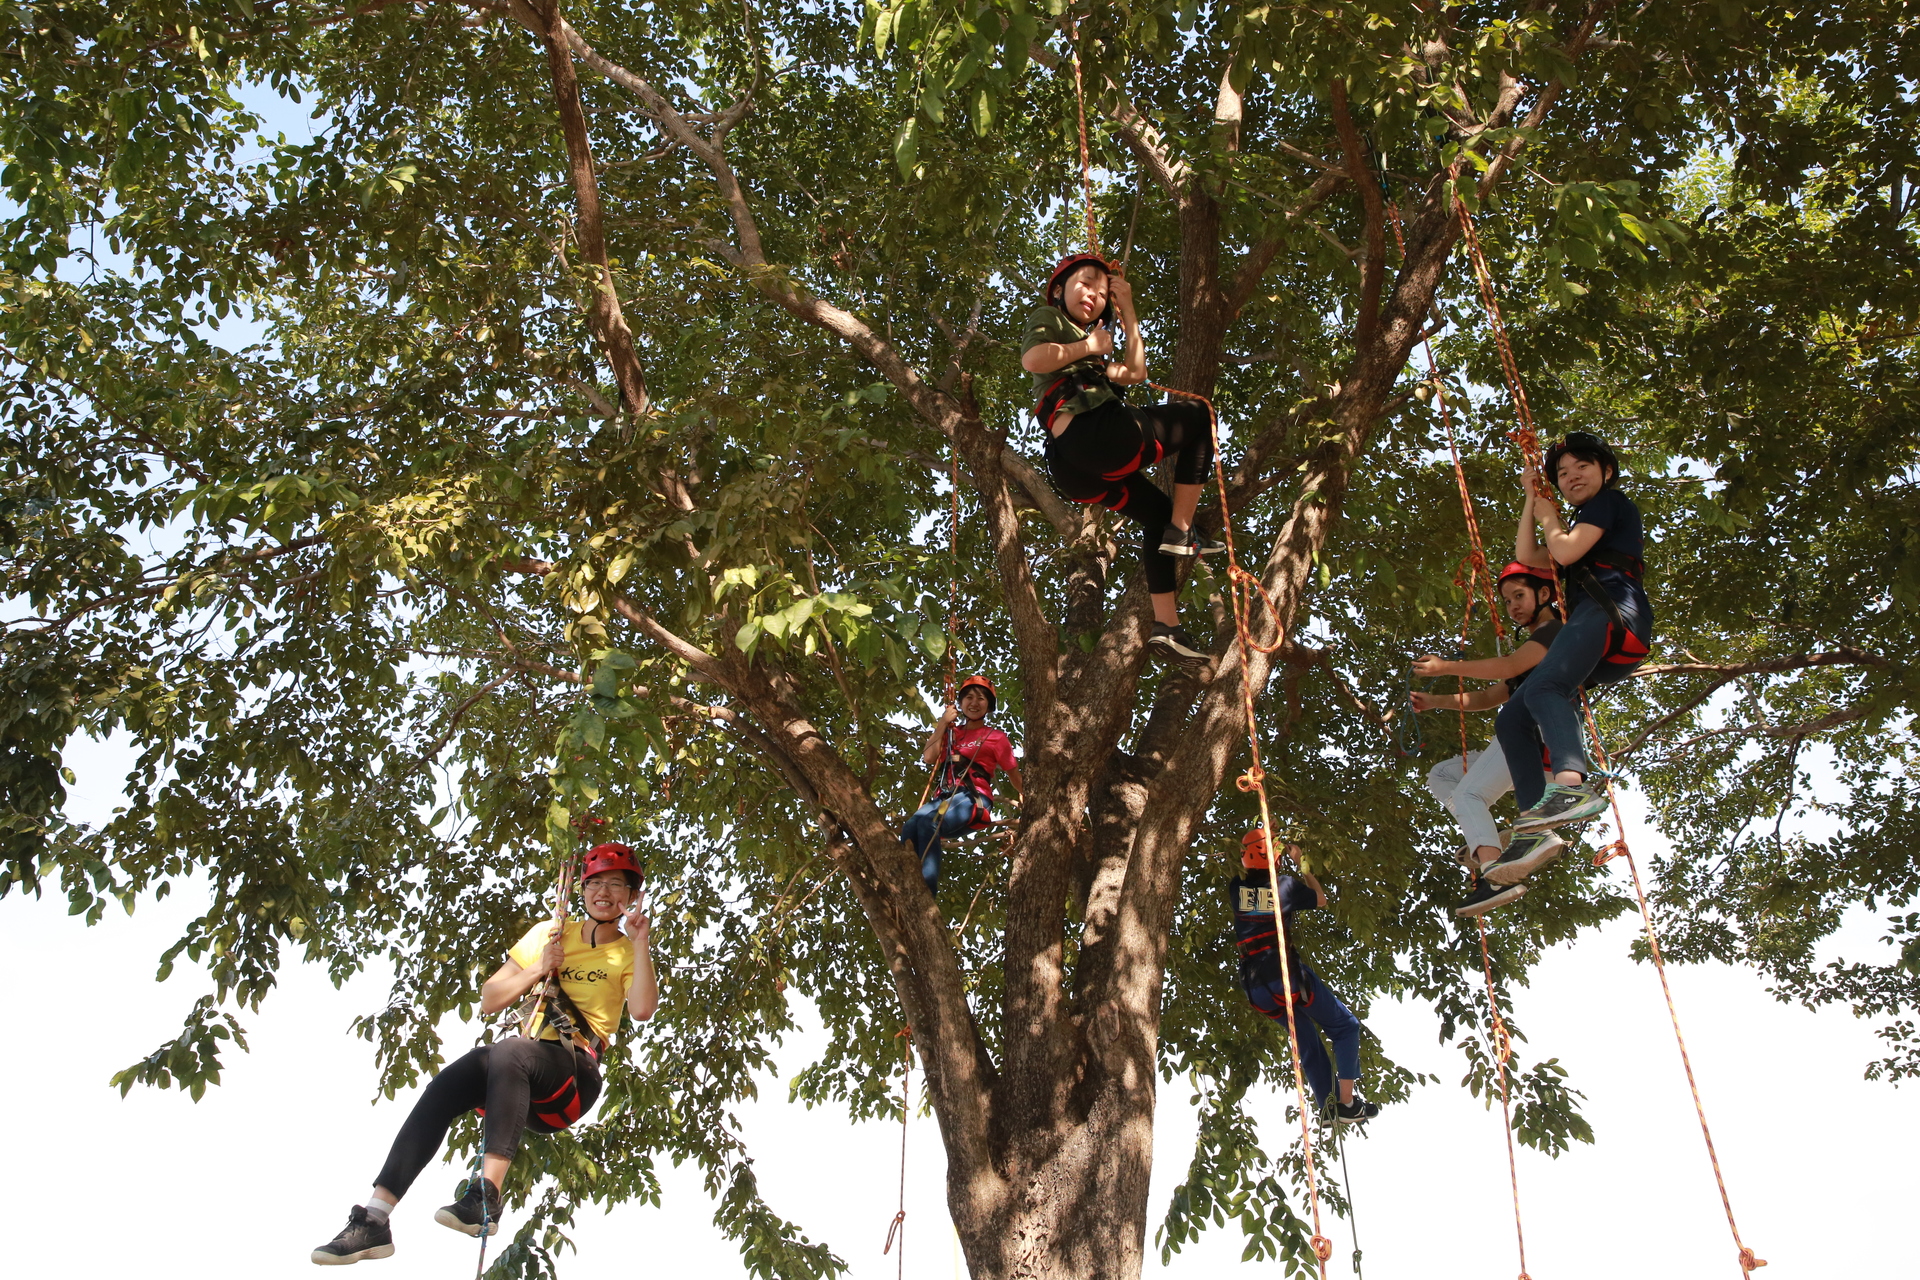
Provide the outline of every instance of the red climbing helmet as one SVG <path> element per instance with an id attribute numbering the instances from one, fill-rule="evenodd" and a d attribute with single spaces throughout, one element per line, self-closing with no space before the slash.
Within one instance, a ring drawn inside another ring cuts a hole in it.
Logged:
<path id="1" fill-rule="evenodd" d="M 581 872 L 582 883 L 596 875 L 611 871 L 627 873 L 630 888 L 638 891 L 644 880 L 644 874 L 631 847 L 623 843 L 611 842 L 593 846 L 583 857 Z"/>
<path id="2" fill-rule="evenodd" d="M 979 688 L 984 691 L 988 699 L 990 715 L 997 709 L 997 692 L 994 685 L 984 675 L 974 674 L 966 678 L 957 688 L 954 695 L 956 707 L 969 688 Z"/>
<path id="3" fill-rule="evenodd" d="M 1109 273 L 1113 273 L 1114 265 L 1101 255 L 1093 252 L 1083 251 L 1066 255 L 1054 268 L 1043 291 L 1043 299 L 1047 304 L 1065 311 L 1063 289 L 1067 278 L 1080 267 L 1086 265 L 1097 265 Z M 1100 319 L 1109 323 L 1115 318 L 1110 296 L 1106 309 Z"/>
<path id="4" fill-rule="evenodd" d="M 1543 587 L 1550 587 L 1553 582 L 1550 570 L 1516 561 L 1508 563 L 1501 571 L 1496 581 L 1496 589 L 1510 579 L 1523 578 L 1533 581 Z"/>
<path id="5" fill-rule="evenodd" d="M 1270 856 L 1266 833 L 1262 827 L 1255 827 L 1244 834 L 1242 838 L 1243 853 L 1242 857 L 1243 867 L 1250 870 L 1267 870 L 1270 866 Z"/>

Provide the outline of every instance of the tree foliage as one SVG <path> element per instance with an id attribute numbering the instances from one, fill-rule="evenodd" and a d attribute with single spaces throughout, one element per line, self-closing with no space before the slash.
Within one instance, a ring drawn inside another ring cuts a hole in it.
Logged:
<path id="1" fill-rule="evenodd" d="M 584 813 L 645 849 L 664 978 L 661 1015 L 616 1048 L 597 1121 L 534 1144 L 515 1176 L 538 1205 L 502 1273 L 544 1272 L 578 1203 L 657 1202 L 656 1160 L 694 1161 L 753 1274 L 803 1278 L 844 1268 L 760 1198 L 734 1113 L 808 997 L 833 1034 L 791 1083 L 795 1100 L 887 1115 L 901 1022 L 912 1021 L 956 1170 L 1063 1158 L 1069 1117 L 1151 1107 L 1154 1075 L 1191 1083 L 1204 1123 L 1160 1240 L 1168 1251 L 1233 1217 L 1256 1253 L 1308 1270 L 1298 1152 L 1265 1153 L 1238 1103 L 1291 1067 L 1234 985 L 1218 857 L 1255 811 L 1233 787 L 1240 681 L 1260 690 L 1269 788 L 1336 900 L 1302 944 L 1360 1014 L 1382 996 L 1429 1002 L 1474 1091 L 1490 1098 L 1478 942 L 1451 917 L 1453 830 L 1419 783 L 1459 736 L 1436 720 L 1413 759 L 1392 752 L 1408 657 L 1455 642 L 1467 535 L 1416 339 L 1432 332 L 1493 556 L 1516 509 L 1500 368 L 1457 237 L 1455 197 L 1477 217 L 1536 418 L 1616 438 L 1650 529 L 1657 657 L 1598 717 L 1677 851 L 1653 870 L 1668 953 L 1754 964 L 1783 996 L 1882 1020 L 1888 1077 L 1920 1073 L 1911 671 L 1918 558 L 1915 31 L 1901 5 L 1327 3 L 1313 8 L 951 0 L 801 6 L 197 3 L 15 3 L 0 41 L 0 359 L 6 374 L 0 521 L 10 619 L 0 645 L 7 891 L 61 894 L 91 921 L 191 882 L 212 896 L 175 949 L 213 974 L 179 1036 L 115 1080 L 204 1089 L 290 954 L 344 977 L 384 956 L 399 974 L 389 1005 L 359 1019 L 391 1091 L 437 1065 L 443 1016 L 472 1017 L 478 980 L 539 905 Z M 1215 617 L 1211 680 L 1143 670 L 1144 593 L 1123 532 L 1048 490 L 1016 353 L 1022 318 L 1053 257 L 1082 239 L 1074 57 L 1085 85 L 1101 238 L 1128 249 L 1155 374 L 1219 407 L 1238 541 L 1277 599 L 1286 641 L 1273 660 L 1232 653 L 1221 577 L 1198 571 L 1185 604 Z M 935 905 L 885 835 L 920 794 L 919 728 L 952 660 L 992 672 L 1028 757 L 1029 804 L 1006 861 L 979 844 L 956 857 Z M 1629 908 L 1617 881 L 1566 858 L 1496 920 L 1496 976 L 1521 983 L 1543 950 Z M 75 734 L 118 734 L 139 752 L 110 822 L 68 821 L 62 751 Z M 1547 1152 L 1592 1138 L 1558 1062 L 1521 1055 L 1517 1134 Z M 1850 908 L 1880 912 L 1901 959 L 1815 959 Z M 998 1208 L 953 1194 L 976 1274 L 1045 1274 L 976 1251 Z M 1119 1271 L 1137 1265 L 1145 1176 L 1111 1196 Z M 1420 1083 L 1369 1039 L 1370 1087 L 1390 1100 Z M 310 137 L 273 129 L 294 102 L 313 113 Z M 951 455 L 962 518 L 948 545 Z"/>

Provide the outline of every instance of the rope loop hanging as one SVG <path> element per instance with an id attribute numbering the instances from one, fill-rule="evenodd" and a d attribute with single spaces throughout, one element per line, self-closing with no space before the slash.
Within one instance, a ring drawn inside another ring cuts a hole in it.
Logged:
<path id="1" fill-rule="evenodd" d="M 902 1126 L 898 1208 L 890 1224 L 883 1249 L 883 1256 L 890 1254 L 897 1240 L 902 1251 L 896 1256 L 897 1277 L 904 1277 L 904 1240 L 907 1139 L 909 1117 L 912 1029 L 910 1023 L 895 1034 L 902 1043 L 903 1067 L 902 1092 Z"/>

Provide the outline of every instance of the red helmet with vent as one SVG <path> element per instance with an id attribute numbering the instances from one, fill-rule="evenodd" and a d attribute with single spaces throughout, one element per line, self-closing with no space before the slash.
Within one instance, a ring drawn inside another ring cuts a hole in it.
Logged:
<path id="1" fill-rule="evenodd" d="M 1111 274 L 1115 266 L 1100 254 L 1083 251 L 1066 255 L 1055 267 L 1049 277 L 1043 293 L 1044 302 L 1065 311 L 1064 286 L 1067 279 L 1082 266 L 1094 265 Z M 1100 319 L 1110 324 L 1115 317 L 1110 299 Z"/>
<path id="2" fill-rule="evenodd" d="M 1510 579 L 1521 578 L 1529 579 L 1543 587 L 1551 586 L 1553 582 L 1551 570 L 1516 561 L 1508 563 L 1498 576 L 1495 587 L 1501 586 Z"/>
<path id="3" fill-rule="evenodd" d="M 987 696 L 990 715 L 997 709 L 997 692 L 994 685 L 984 675 L 974 674 L 966 678 L 955 691 L 955 702 L 956 706 L 970 688 L 978 688 L 984 691 Z"/>
<path id="4" fill-rule="evenodd" d="M 638 891 L 644 880 L 644 874 L 631 847 L 623 843 L 611 842 L 594 846 L 584 855 L 581 872 L 582 883 L 596 875 L 611 871 L 626 872 L 630 888 Z"/>

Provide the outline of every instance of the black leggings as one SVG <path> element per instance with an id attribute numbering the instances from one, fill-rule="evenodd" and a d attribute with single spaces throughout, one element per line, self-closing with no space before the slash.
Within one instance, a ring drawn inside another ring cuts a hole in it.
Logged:
<path id="1" fill-rule="evenodd" d="M 591 1107 L 602 1089 L 597 1063 L 584 1051 L 556 1040 L 534 1040 L 517 1036 L 474 1049 L 448 1066 L 429 1083 L 403 1125 L 375 1182 L 401 1197 L 439 1149 L 453 1120 L 466 1111 L 485 1108 L 485 1154 L 513 1159 L 525 1128 L 544 1133 L 558 1132 Z"/>
<path id="2" fill-rule="evenodd" d="M 1060 436 L 1050 436 L 1044 448 L 1050 476 L 1060 495 L 1078 503 L 1098 503 L 1142 525 L 1142 556 L 1150 591 L 1158 595 L 1176 590 L 1177 561 L 1158 549 L 1172 514 L 1172 500 L 1145 476 L 1144 468 L 1171 456 L 1176 484 L 1204 484 L 1214 459 L 1208 410 L 1199 402 L 1181 400 L 1136 408 L 1112 400 L 1075 416 Z"/>

